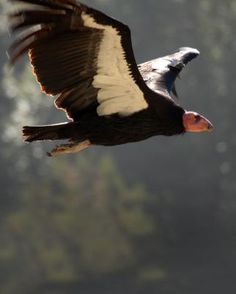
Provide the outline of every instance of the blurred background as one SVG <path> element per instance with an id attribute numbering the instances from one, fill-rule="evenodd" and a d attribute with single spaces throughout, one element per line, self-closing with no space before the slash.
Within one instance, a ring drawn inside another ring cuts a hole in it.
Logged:
<path id="1" fill-rule="evenodd" d="M 6 70 L 7 57 L 6 50 L 10 42 L 5 15 L 10 3 L 2 0 L 0 4 L 0 32 L 1 36 L 0 57 L 1 78 L 0 91 L 0 254 L 0 293 L 67 294 L 81 293 L 86 294 L 156 293 L 161 294 L 209 294 L 236 293 L 236 157 L 235 153 L 236 141 L 235 123 L 236 99 L 235 67 L 236 39 L 236 0 L 145 0 L 92 0 L 84 2 L 117 18 L 129 25 L 132 33 L 135 54 L 138 63 L 171 53 L 182 46 L 197 47 L 202 54 L 186 68 L 177 82 L 177 87 L 182 105 L 205 115 L 214 123 L 215 129 L 211 134 L 190 134 L 168 138 L 156 137 L 143 142 L 110 148 L 95 147 L 78 154 L 52 158 L 45 156 L 53 144 L 38 143 L 24 144 L 21 137 L 22 125 L 54 123 L 66 120 L 64 113 L 56 111 L 53 106 L 53 99 L 41 96 L 39 85 L 35 82 L 26 58 L 11 72 Z"/>

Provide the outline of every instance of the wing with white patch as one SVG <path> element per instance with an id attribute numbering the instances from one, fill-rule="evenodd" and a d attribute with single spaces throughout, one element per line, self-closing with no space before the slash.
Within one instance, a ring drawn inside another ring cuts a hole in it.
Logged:
<path id="1" fill-rule="evenodd" d="M 9 51 L 12 63 L 16 61 L 24 52 L 29 51 L 30 58 L 36 77 L 45 93 L 59 96 L 55 102 L 58 107 L 66 110 L 68 116 L 75 120 L 79 119 L 80 114 L 92 107 L 96 107 L 98 115 L 103 116 L 114 114 L 126 116 L 147 108 L 148 103 L 144 96 L 144 91 L 147 87 L 138 69 L 133 53 L 129 28 L 125 25 L 105 15 L 74 0 L 13 0 L 17 2 L 24 2 L 28 4 L 28 8 L 24 8 L 10 16 L 13 32 L 20 29 L 24 32 L 13 44 Z"/>
<path id="2" fill-rule="evenodd" d="M 183 47 L 173 54 L 169 55 L 149 61 L 139 65 L 139 69 L 145 81 L 150 88 L 154 91 L 158 93 L 165 93 L 169 94 L 172 92 L 176 97 L 177 95 L 175 87 L 175 81 L 178 76 L 187 63 L 198 56 L 201 53 L 196 49 L 187 47 Z"/>

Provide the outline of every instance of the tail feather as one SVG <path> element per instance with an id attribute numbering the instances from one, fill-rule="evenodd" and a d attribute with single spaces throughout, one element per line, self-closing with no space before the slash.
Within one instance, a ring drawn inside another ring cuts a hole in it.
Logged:
<path id="1" fill-rule="evenodd" d="M 73 123 L 61 123 L 63 124 L 59 124 L 40 126 L 24 126 L 23 129 L 23 135 L 24 139 L 26 142 L 30 142 L 40 140 L 52 140 L 65 139 L 69 139 L 73 137 L 73 133 L 72 133 L 74 129 L 73 127 Z"/>

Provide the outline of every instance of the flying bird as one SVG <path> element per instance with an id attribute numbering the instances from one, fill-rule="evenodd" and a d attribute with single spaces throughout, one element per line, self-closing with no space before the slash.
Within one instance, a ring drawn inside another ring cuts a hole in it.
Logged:
<path id="1" fill-rule="evenodd" d="M 75 0 L 12 0 L 13 2 L 24 3 L 22 7 L 9 15 L 11 29 L 18 35 L 9 50 L 10 61 L 13 65 L 24 53 L 28 52 L 35 76 L 41 86 L 41 90 L 49 95 L 56 96 L 55 103 L 56 107 L 65 111 L 70 121 L 59 124 L 23 127 L 23 134 L 26 142 L 30 142 L 38 140 L 68 140 L 66 144 L 58 145 L 48 154 L 52 156 L 65 153 L 78 152 L 92 145 L 100 145 L 109 146 L 140 141 L 156 135 L 170 136 L 187 132 L 199 132 L 210 131 L 213 127 L 209 120 L 196 112 L 188 111 L 181 107 L 176 99 L 175 81 L 186 64 L 199 55 L 199 50 L 187 47 L 181 48 L 173 54 L 144 63 L 138 66 L 133 53 L 130 29 L 124 24 L 94 9 Z"/>

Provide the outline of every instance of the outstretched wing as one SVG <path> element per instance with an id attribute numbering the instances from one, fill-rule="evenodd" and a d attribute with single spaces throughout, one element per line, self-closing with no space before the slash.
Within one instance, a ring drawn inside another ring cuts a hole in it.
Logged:
<path id="1" fill-rule="evenodd" d="M 143 80 L 136 64 L 132 48 L 130 32 L 128 27 L 98 11 L 86 6 L 75 0 L 12 0 L 16 2 L 22 2 L 27 3 L 27 7 L 10 15 L 12 31 L 21 30 L 23 34 L 18 35 L 18 39 L 14 42 L 9 51 L 12 64 L 25 52 L 29 51 L 30 60 L 33 66 L 35 75 L 44 92 L 51 95 L 59 95 L 55 102 L 57 107 L 65 110 L 70 118 L 77 121 L 82 113 L 92 107 L 96 107 L 98 115 L 103 116 L 114 114 L 126 116 L 147 108 L 148 103 L 144 96 L 144 91 L 148 88 Z"/>
<path id="2" fill-rule="evenodd" d="M 162 93 L 171 94 L 172 91 L 175 96 L 177 96 L 175 85 L 175 81 L 178 76 L 187 63 L 198 56 L 200 53 L 197 49 L 186 47 L 184 47 L 179 49 L 176 53 L 159 58 L 149 61 L 139 65 L 139 69 L 145 81 L 149 88 L 158 93 Z"/>

